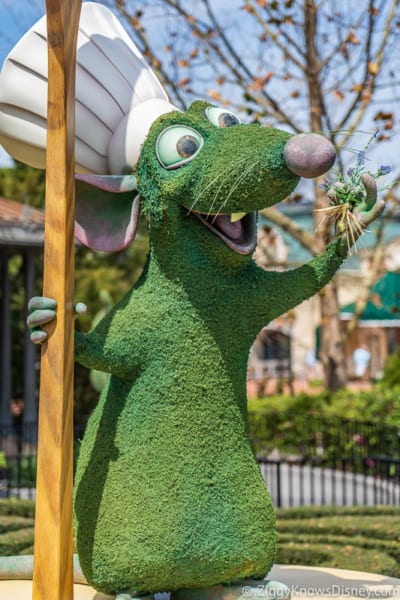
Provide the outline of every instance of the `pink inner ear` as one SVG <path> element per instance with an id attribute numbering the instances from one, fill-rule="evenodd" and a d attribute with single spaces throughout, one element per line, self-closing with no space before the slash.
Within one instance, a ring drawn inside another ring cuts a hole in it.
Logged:
<path id="1" fill-rule="evenodd" d="M 81 206 L 77 214 L 75 224 L 75 236 L 84 245 L 96 251 L 113 252 L 122 250 L 128 246 L 133 240 L 136 234 L 139 214 L 139 201 L 137 197 L 129 204 L 130 214 L 125 210 L 121 211 L 113 208 L 114 213 L 113 216 L 120 216 L 120 221 L 116 223 L 108 218 L 109 216 L 106 211 L 95 212 L 95 206 L 89 208 Z"/>
<path id="2" fill-rule="evenodd" d="M 135 237 L 139 218 L 139 196 L 132 198 L 131 186 L 126 187 L 114 180 L 110 186 L 110 177 L 90 176 L 77 176 L 76 187 L 76 210 L 75 235 L 81 243 L 96 251 L 112 252 L 121 250 L 128 246 Z"/>

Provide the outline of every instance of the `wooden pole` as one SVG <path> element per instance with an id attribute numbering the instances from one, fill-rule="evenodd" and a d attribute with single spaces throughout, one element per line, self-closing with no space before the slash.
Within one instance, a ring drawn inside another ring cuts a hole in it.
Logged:
<path id="1" fill-rule="evenodd" d="M 74 281 L 74 129 L 76 44 L 81 4 L 81 0 L 46 0 L 48 40 L 48 92 L 45 231 L 44 278 L 44 295 L 55 298 L 58 306 L 56 323 L 48 327 L 49 338 L 42 348 L 39 414 L 39 427 L 33 589 L 33 600 L 73 600 L 73 542 L 72 519 L 73 443 L 73 421 Z"/>

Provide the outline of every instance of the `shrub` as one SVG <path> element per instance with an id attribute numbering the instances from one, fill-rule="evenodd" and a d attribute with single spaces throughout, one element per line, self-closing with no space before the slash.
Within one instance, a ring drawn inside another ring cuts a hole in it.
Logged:
<path id="1" fill-rule="evenodd" d="M 0 555 L 7 556 L 19 554 L 31 553 L 33 547 L 34 531 L 34 514 L 35 506 L 34 501 L 10 499 L 0 499 Z"/>
<path id="2" fill-rule="evenodd" d="M 396 507 L 303 507 L 292 509 L 277 509 L 277 525 L 279 536 L 278 552 L 276 562 L 294 565 L 322 566 L 373 572 L 395 577 L 400 577 L 400 509 Z"/>
<path id="3" fill-rule="evenodd" d="M 0 534 L 0 555 L 7 556 L 16 555 L 22 553 L 27 548 L 32 547 L 34 534 L 34 530 L 32 526 L 15 531 L 8 532 Z"/>
<path id="4" fill-rule="evenodd" d="M 18 517 L 24 517 L 34 519 L 35 505 L 34 501 L 30 500 L 6 499 L 0 499 L 0 516 L 12 515 Z"/>
<path id="5" fill-rule="evenodd" d="M 294 455 L 302 457 L 318 456 L 326 459 L 341 458 L 351 456 L 367 456 L 381 454 L 394 457 L 400 456 L 400 442 L 398 426 L 400 422 L 400 388 L 390 389 L 382 385 L 376 385 L 372 391 L 356 392 L 343 390 L 334 394 L 326 392 L 316 395 L 302 393 L 296 396 L 279 395 L 261 399 L 250 399 L 248 403 L 249 415 L 249 430 L 256 454 L 267 456 L 274 448 L 284 455 Z"/>
<path id="6" fill-rule="evenodd" d="M 33 524 L 33 520 L 30 518 L 21 517 L 13 515 L 6 516 L 0 516 L 0 535 L 4 533 L 21 530 L 22 529 L 31 528 Z"/>
<path id="7" fill-rule="evenodd" d="M 384 371 L 382 379 L 382 383 L 390 387 L 400 386 L 400 346 L 396 353 L 388 357 L 384 367 Z"/>

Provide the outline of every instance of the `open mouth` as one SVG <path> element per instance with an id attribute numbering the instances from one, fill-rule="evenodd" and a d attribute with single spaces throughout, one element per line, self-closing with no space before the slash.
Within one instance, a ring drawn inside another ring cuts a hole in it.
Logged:
<path id="1" fill-rule="evenodd" d="M 193 211 L 191 212 L 211 231 L 224 242 L 227 246 L 238 254 L 247 255 L 252 253 L 255 249 L 257 241 L 256 212 L 245 214 L 243 216 L 237 215 L 224 214 L 218 215 L 208 215 Z"/>

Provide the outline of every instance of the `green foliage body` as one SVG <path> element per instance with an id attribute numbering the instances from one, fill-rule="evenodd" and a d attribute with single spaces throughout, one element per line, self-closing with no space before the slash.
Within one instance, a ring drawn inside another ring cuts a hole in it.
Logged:
<path id="1" fill-rule="evenodd" d="M 278 202 L 294 188 L 298 179 L 287 168 L 281 155 L 289 134 L 253 125 L 240 125 L 220 130 L 210 124 L 205 117 L 206 103 L 195 103 L 188 112 L 165 115 L 156 120 L 144 145 L 138 167 L 139 187 L 150 235 L 150 252 L 143 275 L 132 289 L 88 335 L 76 334 L 76 357 L 84 366 L 112 373 L 108 383 L 91 418 L 81 447 L 76 476 L 75 507 L 77 548 L 84 573 L 93 586 L 107 593 L 125 590 L 136 593 L 199 587 L 265 575 L 272 563 L 275 551 L 275 527 L 271 500 L 253 456 L 248 437 L 246 411 L 246 369 L 248 352 L 261 327 L 322 287 L 339 267 L 346 250 L 338 243 L 332 244 L 324 254 L 298 269 L 284 273 L 268 273 L 258 268 L 249 255 L 236 254 L 189 212 L 191 207 L 203 212 L 250 212 Z M 176 123 L 190 125 L 204 137 L 204 147 L 196 159 L 179 169 L 166 171 L 158 164 L 154 149 L 159 132 Z"/>

